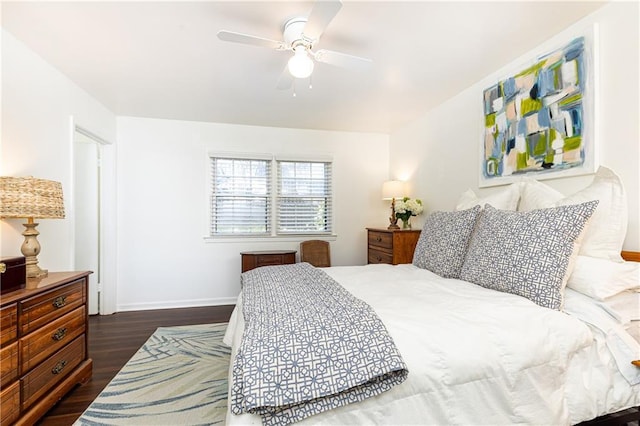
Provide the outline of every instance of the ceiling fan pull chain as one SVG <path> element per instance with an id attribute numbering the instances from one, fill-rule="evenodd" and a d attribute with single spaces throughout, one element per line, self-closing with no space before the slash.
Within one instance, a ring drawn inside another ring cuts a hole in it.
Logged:
<path id="1" fill-rule="evenodd" d="M 293 84 L 293 97 L 296 97 L 297 96 L 296 91 L 296 80 L 298 79 L 294 79 Z"/>
<path id="2" fill-rule="evenodd" d="M 313 88 L 312 83 L 312 77 L 310 74 L 309 79 L 309 89 L 312 89 Z"/>

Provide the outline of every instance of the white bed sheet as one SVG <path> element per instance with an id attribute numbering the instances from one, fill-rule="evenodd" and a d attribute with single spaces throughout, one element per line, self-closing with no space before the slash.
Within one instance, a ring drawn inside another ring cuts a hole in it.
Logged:
<path id="1" fill-rule="evenodd" d="M 571 315 L 539 307 L 524 298 L 483 288 L 460 280 L 445 279 L 412 265 L 368 265 L 364 266 L 326 268 L 325 271 L 348 290 L 371 305 L 386 325 L 409 369 L 406 382 L 379 396 L 305 419 L 301 424 L 572 424 L 640 404 L 640 385 L 630 385 L 617 368 L 616 362 L 607 345 L 607 338 L 594 327 Z M 230 322 L 224 341 L 232 346 L 233 357 L 241 340 L 243 327 L 240 298 Z M 249 414 L 237 416 L 227 412 L 227 425 L 261 424 L 260 417 Z M 640 352 L 640 346 L 627 349 Z"/>

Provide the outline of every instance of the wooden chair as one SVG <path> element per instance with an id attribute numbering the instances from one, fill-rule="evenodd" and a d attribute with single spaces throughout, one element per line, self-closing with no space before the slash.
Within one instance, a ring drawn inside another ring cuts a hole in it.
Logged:
<path id="1" fill-rule="evenodd" d="M 330 252 L 330 247 L 329 242 L 321 240 L 308 240 L 300 243 L 300 262 L 307 262 L 316 267 L 331 267 Z"/>

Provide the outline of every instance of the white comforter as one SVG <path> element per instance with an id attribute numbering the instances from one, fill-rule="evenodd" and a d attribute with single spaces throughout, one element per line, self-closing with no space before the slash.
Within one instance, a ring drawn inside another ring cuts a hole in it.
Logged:
<path id="1" fill-rule="evenodd" d="M 572 315 L 540 307 L 524 298 L 483 288 L 460 280 L 444 279 L 428 271 L 409 265 L 368 265 L 355 267 L 333 267 L 324 270 L 348 290 L 371 305 L 386 325 L 409 369 L 408 380 L 390 391 L 368 400 L 308 418 L 302 424 L 572 424 L 640 404 L 640 385 L 629 385 L 640 381 L 640 370 L 626 369 L 626 379 L 620 372 L 609 347 L 617 340 Z M 241 339 L 243 326 L 241 312 L 236 307 L 224 340 L 233 346 L 233 357 Z M 260 417 L 248 414 L 238 416 L 227 413 L 227 425 L 260 424 Z M 588 312 L 584 299 L 567 295 L 566 311 Z M 625 340 L 625 350 L 640 359 L 640 346 L 634 341 Z M 601 326 L 607 320 L 600 318 L 600 327 L 610 331 L 613 327 Z"/>

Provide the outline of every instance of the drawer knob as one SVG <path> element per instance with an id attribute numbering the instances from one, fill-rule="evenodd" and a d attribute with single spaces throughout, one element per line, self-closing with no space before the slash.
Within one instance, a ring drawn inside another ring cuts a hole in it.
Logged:
<path id="1" fill-rule="evenodd" d="M 62 340 L 65 336 L 67 331 L 67 328 L 59 328 L 56 333 L 55 333 L 51 336 L 54 341 L 58 341 Z"/>
<path id="2" fill-rule="evenodd" d="M 6 271 L 6 264 L 4 263 L 0 263 L 0 273 L 5 273 Z"/>
<path id="3" fill-rule="evenodd" d="M 376 239 L 377 242 L 381 242 L 382 240 L 383 239 L 379 236 L 377 236 Z"/>
<path id="4" fill-rule="evenodd" d="M 62 372 L 67 363 L 67 361 L 65 360 L 61 360 L 63 361 L 58 362 L 51 371 L 52 374 L 56 375 Z"/>
<path id="5" fill-rule="evenodd" d="M 64 307 L 66 304 L 66 296 L 59 296 L 52 302 L 52 306 L 57 309 Z"/>
<path id="6" fill-rule="evenodd" d="M 383 261 L 382 260 L 381 256 L 377 256 L 377 261 L 379 262 Z"/>

